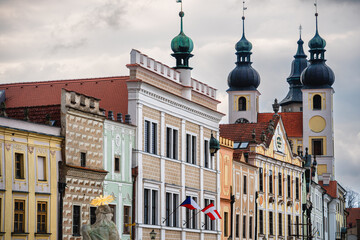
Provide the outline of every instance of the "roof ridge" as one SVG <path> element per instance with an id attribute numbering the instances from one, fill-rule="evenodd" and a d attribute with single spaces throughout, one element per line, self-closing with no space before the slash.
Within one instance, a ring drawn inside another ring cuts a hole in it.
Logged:
<path id="1" fill-rule="evenodd" d="M 9 87 L 10 86 L 27 85 L 31 86 L 37 84 L 43 85 L 50 84 L 61 84 L 67 82 L 67 83 L 72 82 L 72 83 L 76 82 L 87 81 L 85 82 L 90 82 L 102 80 L 118 80 L 130 77 L 128 76 L 111 76 L 107 77 L 103 77 L 87 78 L 71 79 L 51 80 L 38 81 L 30 82 L 22 82 L 8 83 L 0 84 L 0 87 L 4 87 L 5 86 Z"/>

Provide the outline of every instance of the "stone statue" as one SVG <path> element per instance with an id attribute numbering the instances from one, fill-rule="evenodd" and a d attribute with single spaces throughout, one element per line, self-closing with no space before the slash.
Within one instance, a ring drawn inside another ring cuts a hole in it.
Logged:
<path id="1" fill-rule="evenodd" d="M 82 228 L 82 232 L 83 240 L 120 240 L 119 234 L 117 228 L 115 224 L 111 219 L 112 219 L 113 215 L 112 209 L 107 205 L 101 205 L 95 210 L 96 216 L 96 222 L 92 225 L 84 225 Z"/>

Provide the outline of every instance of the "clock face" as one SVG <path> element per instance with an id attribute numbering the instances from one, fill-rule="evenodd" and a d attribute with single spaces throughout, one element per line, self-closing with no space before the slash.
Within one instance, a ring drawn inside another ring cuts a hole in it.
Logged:
<path id="1" fill-rule="evenodd" d="M 120 135 L 117 134 L 115 140 L 115 144 L 118 146 L 120 146 L 120 142 L 121 138 L 120 140 Z"/>

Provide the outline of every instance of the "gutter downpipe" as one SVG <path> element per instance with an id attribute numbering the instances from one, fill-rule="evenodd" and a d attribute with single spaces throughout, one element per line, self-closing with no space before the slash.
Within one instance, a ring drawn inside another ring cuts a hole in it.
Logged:
<path id="1" fill-rule="evenodd" d="M 254 240 L 257 240 L 258 233 L 257 230 L 257 220 L 258 214 L 257 209 L 258 211 L 258 205 L 257 201 L 258 197 L 258 191 L 256 191 L 255 194 L 255 236 Z"/>

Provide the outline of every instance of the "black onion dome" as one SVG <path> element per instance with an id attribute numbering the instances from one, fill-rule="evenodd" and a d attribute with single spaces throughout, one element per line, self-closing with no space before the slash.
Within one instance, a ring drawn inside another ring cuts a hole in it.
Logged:
<path id="1" fill-rule="evenodd" d="M 305 88 L 331 88 L 335 80 L 335 76 L 331 68 L 326 65 L 325 54 L 325 49 L 326 43 L 324 39 L 319 36 L 318 29 L 318 23 L 317 19 L 318 17 L 318 13 L 316 13 L 316 32 L 314 37 L 309 41 L 310 53 L 310 65 L 302 72 L 301 77 L 301 81 Z"/>
<path id="2" fill-rule="evenodd" d="M 260 83 L 260 76 L 258 72 L 251 66 L 252 62 L 250 60 L 252 45 L 245 37 L 244 27 L 244 23 L 245 17 L 242 17 L 243 23 L 243 33 L 242 37 L 235 46 L 237 58 L 236 67 L 232 70 L 228 76 L 228 83 L 229 89 L 226 91 L 250 90 L 256 90 Z"/>
<path id="3" fill-rule="evenodd" d="M 310 88 L 314 87 L 321 88 L 330 88 L 333 84 L 335 80 L 335 76 L 334 73 L 331 68 L 326 65 L 325 62 L 315 61 L 317 62 L 311 62 L 311 63 L 303 72 L 301 76 L 301 80 L 305 88 Z"/>
<path id="4" fill-rule="evenodd" d="M 245 90 L 256 90 L 260 83 L 260 76 L 258 72 L 251 66 L 251 62 L 246 64 L 238 64 L 230 73 L 228 77 L 228 84 L 229 88 L 228 91 Z"/>

